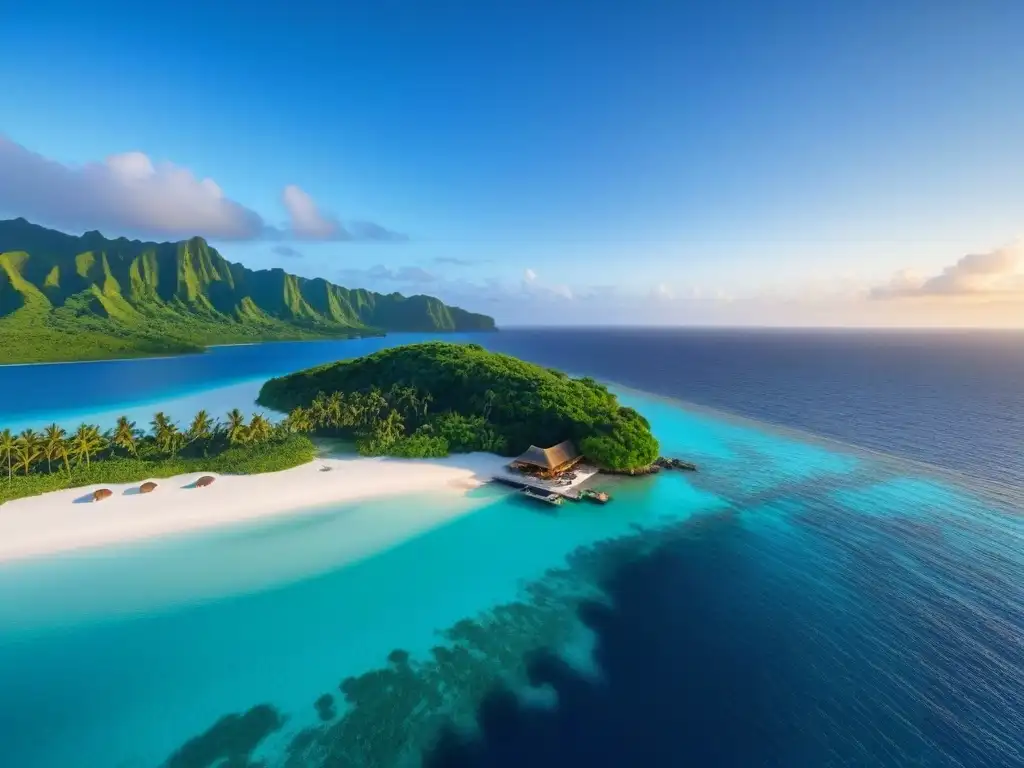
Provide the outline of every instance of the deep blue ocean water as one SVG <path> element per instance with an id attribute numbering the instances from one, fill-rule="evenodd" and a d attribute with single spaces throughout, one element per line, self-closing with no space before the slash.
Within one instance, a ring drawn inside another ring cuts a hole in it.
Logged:
<path id="1" fill-rule="evenodd" d="M 415 764 L 471 766 L 1017 766 L 1024 760 L 1024 335 L 619 330 L 509 331 L 473 339 L 494 349 L 618 383 L 622 399 L 648 416 L 666 454 L 693 457 L 701 473 L 607 482 L 616 499 L 601 510 L 579 507 L 549 517 L 489 489 L 464 501 L 473 511 L 366 560 L 345 563 L 330 543 L 354 531 L 352 520 L 399 520 L 430 500 L 381 502 L 191 541 L 176 541 L 0 568 L 0 764 L 38 768 L 155 765 L 168 758 L 171 767 L 266 764 L 286 767 Z M 231 397 L 252 397 L 262 377 L 408 340 L 396 338 L 222 348 L 191 358 L 0 369 L 0 427 L 27 419 L 75 418 L 173 401 L 227 406 Z M 321 724 L 311 702 L 332 691 L 339 711 Z"/>

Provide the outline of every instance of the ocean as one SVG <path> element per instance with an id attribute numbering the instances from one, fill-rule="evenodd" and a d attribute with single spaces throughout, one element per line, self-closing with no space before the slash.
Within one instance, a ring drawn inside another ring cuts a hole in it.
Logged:
<path id="1" fill-rule="evenodd" d="M 457 337 L 607 382 L 648 418 L 666 453 L 695 460 L 701 472 L 603 481 L 615 498 L 607 507 L 569 506 L 549 515 L 490 487 L 465 496 L 366 502 L 211 533 L 0 566 L 0 764 L 23 768 L 165 766 L 169 768 L 369 766 L 970 766 L 1024 766 L 1024 334 L 596 329 L 558 329 Z M 107 423 L 123 410 L 143 421 L 158 407 L 183 420 L 197 408 L 250 408 L 261 381 L 271 375 L 424 337 L 226 347 L 185 358 L 0 368 L 0 427 L 91 420 Z M 430 504 L 461 505 L 460 514 L 431 530 L 415 529 L 416 510 Z M 389 544 L 374 551 L 352 545 L 384 531 Z"/>

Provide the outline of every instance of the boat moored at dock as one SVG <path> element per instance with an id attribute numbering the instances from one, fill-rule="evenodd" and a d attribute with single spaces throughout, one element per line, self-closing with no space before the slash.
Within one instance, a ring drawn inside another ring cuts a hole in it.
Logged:
<path id="1" fill-rule="evenodd" d="M 557 506 L 563 503 L 564 497 L 556 493 L 538 491 L 526 486 L 520 490 L 520 494 L 531 499 Z"/>

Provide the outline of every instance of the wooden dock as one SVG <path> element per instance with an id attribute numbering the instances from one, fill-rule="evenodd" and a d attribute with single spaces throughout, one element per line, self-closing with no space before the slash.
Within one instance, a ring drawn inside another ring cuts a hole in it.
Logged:
<path id="1" fill-rule="evenodd" d="M 579 489 L 580 488 L 550 486 L 545 484 L 533 483 L 504 475 L 497 475 L 492 477 L 492 481 L 515 489 L 525 496 L 535 500 L 542 501 L 555 505 L 561 504 L 564 498 L 576 502 L 584 500 L 599 504 L 605 504 L 612 498 L 606 492 L 591 488 Z"/>

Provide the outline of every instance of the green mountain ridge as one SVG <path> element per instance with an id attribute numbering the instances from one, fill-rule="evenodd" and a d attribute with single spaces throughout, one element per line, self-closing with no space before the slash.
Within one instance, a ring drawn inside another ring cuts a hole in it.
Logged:
<path id="1" fill-rule="evenodd" d="M 0 363 L 93 359 L 197 351 L 210 344 L 379 334 L 388 331 L 494 331 L 494 319 L 444 304 L 437 298 L 420 295 L 382 294 L 362 289 L 348 289 L 321 279 L 302 278 L 279 269 L 253 270 L 227 260 L 198 236 L 181 242 L 152 243 L 122 238 L 112 240 L 93 230 L 78 237 L 39 226 L 22 219 L 0 221 Z"/>

